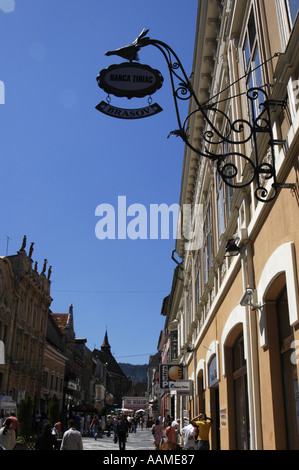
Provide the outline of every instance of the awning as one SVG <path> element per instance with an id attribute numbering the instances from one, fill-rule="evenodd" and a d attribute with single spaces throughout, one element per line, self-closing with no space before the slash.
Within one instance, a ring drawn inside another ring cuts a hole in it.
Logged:
<path id="1" fill-rule="evenodd" d="M 134 413 L 134 410 L 132 409 L 122 408 L 118 408 L 119 412 L 126 413 Z"/>
<path id="2" fill-rule="evenodd" d="M 9 396 L 2 395 L 4 396 L 0 396 L 0 408 L 4 410 L 5 409 L 13 410 L 17 408 L 16 401 L 15 401 Z"/>

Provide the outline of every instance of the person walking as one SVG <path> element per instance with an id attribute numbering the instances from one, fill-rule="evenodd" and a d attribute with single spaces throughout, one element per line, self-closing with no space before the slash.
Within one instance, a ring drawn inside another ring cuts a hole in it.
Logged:
<path id="1" fill-rule="evenodd" d="M 141 432 L 142 430 L 143 432 L 143 427 L 144 421 L 143 416 L 141 416 L 139 421 L 140 425 Z"/>
<path id="2" fill-rule="evenodd" d="M 100 422 L 97 415 L 92 420 L 91 422 L 90 429 L 94 430 L 93 431 L 93 435 L 95 440 L 97 440 L 98 434 L 99 432 Z"/>
<path id="3" fill-rule="evenodd" d="M 35 449 L 38 450 L 56 450 L 57 448 L 57 440 L 56 436 L 52 433 L 52 428 L 50 423 L 46 423 L 43 427 L 42 433 L 37 439 Z"/>
<path id="4" fill-rule="evenodd" d="M 119 450 L 121 451 L 125 451 L 126 442 L 127 436 L 127 422 L 122 414 L 120 418 L 118 421 L 116 428 L 116 434 L 118 439 L 119 445 Z"/>
<path id="5" fill-rule="evenodd" d="M 196 443 L 195 442 L 195 430 L 194 426 L 190 423 L 188 425 L 184 426 L 181 430 L 181 434 L 183 438 L 184 448 L 186 450 L 195 450 Z"/>
<path id="6" fill-rule="evenodd" d="M 180 429 L 180 419 L 174 419 L 172 422 L 172 427 L 174 427 L 175 431 L 176 435 L 175 433 L 176 443 L 178 443 L 179 445 L 180 441 L 179 443 Z"/>
<path id="7" fill-rule="evenodd" d="M 111 433 L 111 428 L 113 427 L 113 423 L 111 415 L 108 415 L 106 424 L 107 432 L 107 437 L 110 437 Z"/>
<path id="8" fill-rule="evenodd" d="M 13 424 L 12 425 L 12 430 L 13 428 L 15 432 L 15 436 L 17 439 L 18 435 L 18 431 L 19 423 L 17 417 L 16 419 L 16 414 L 13 412 L 4 422 L 4 426 L 7 419 L 8 419 L 12 420 Z"/>
<path id="9" fill-rule="evenodd" d="M 78 430 L 77 432 L 75 422 L 72 418 L 68 423 L 68 430 L 66 431 L 65 432 L 63 436 L 61 445 L 60 450 L 83 450 L 83 443 L 81 434 Z"/>
<path id="10" fill-rule="evenodd" d="M 4 424 L 0 430 L 0 445 L 6 450 L 13 450 L 15 446 L 16 442 L 16 438 L 15 431 L 13 428 L 13 424 L 14 424 L 13 420 L 9 418 L 7 418 Z"/>
<path id="11" fill-rule="evenodd" d="M 177 443 L 176 442 L 176 433 L 175 429 L 172 425 L 171 421 L 169 421 L 165 431 L 166 438 L 167 442 Z"/>
<path id="12" fill-rule="evenodd" d="M 132 432 L 135 433 L 136 433 L 137 425 L 137 421 L 135 416 L 133 416 L 132 421 Z"/>
<path id="13" fill-rule="evenodd" d="M 211 418 L 207 417 L 205 413 L 200 413 L 199 415 L 195 417 L 191 420 L 191 424 L 192 424 L 197 427 L 198 431 L 197 442 L 197 449 L 200 450 L 208 450 L 210 449 L 209 440 L 209 432 L 213 421 Z"/>
<path id="14" fill-rule="evenodd" d="M 120 419 L 119 416 L 115 416 L 113 419 L 113 439 L 114 443 L 117 443 L 117 428 L 118 420 Z"/>
<path id="15" fill-rule="evenodd" d="M 155 424 L 152 426 L 151 431 L 154 437 L 154 440 L 155 450 L 159 450 L 162 438 L 162 426 L 159 420 L 156 420 Z"/>
<path id="16" fill-rule="evenodd" d="M 52 429 L 52 435 L 54 435 L 58 440 L 61 436 L 61 423 L 57 422 L 57 424 L 56 422 Z"/>

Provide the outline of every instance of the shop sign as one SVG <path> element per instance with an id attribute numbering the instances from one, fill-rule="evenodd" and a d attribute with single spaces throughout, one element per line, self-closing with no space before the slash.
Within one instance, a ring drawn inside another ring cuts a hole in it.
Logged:
<path id="1" fill-rule="evenodd" d="M 217 359 L 216 355 L 215 355 L 210 362 L 208 370 L 209 370 L 209 386 L 211 387 L 219 382 L 218 371 L 217 363 Z"/>
<path id="2" fill-rule="evenodd" d="M 101 71 L 97 77 L 98 86 L 108 93 L 120 97 L 124 97 L 131 98 L 136 97 L 140 98 L 152 94 L 162 87 L 163 78 L 160 72 L 147 65 L 136 63 L 126 62 L 117 65 L 115 64 Z"/>
<path id="3" fill-rule="evenodd" d="M 151 116 L 157 114 L 163 110 L 157 103 L 149 105 L 145 107 L 136 109 L 130 109 L 120 108 L 113 106 L 109 103 L 103 101 L 96 106 L 97 110 L 107 115 L 117 118 L 130 120 L 143 118 Z"/>
<path id="4" fill-rule="evenodd" d="M 169 390 L 171 391 L 175 391 L 178 393 L 192 394 L 192 381 L 190 380 L 177 380 L 179 381 L 171 382 L 170 380 L 169 385 Z"/>
<path id="5" fill-rule="evenodd" d="M 163 389 L 170 389 L 171 385 L 173 390 L 174 385 L 177 381 L 181 381 L 184 377 L 184 366 L 181 364 L 160 364 L 159 369 L 160 388 Z"/>
<path id="6" fill-rule="evenodd" d="M 76 391 L 77 390 L 77 386 L 76 382 L 75 382 L 71 380 L 69 380 L 67 384 L 67 388 L 70 390 Z"/>

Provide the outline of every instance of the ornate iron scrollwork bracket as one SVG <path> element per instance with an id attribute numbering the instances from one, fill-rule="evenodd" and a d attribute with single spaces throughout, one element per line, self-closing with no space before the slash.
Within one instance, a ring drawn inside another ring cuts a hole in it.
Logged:
<path id="1" fill-rule="evenodd" d="M 284 141 L 274 139 L 271 118 L 271 108 L 279 106 L 283 108 L 287 104 L 283 101 L 270 100 L 264 88 L 251 88 L 246 93 L 249 105 L 249 119 L 238 119 L 232 122 L 227 114 L 218 107 L 219 102 L 211 103 L 211 100 L 203 104 L 200 103 L 179 58 L 170 46 L 161 41 L 147 37 L 148 30 L 143 30 L 137 39 L 131 44 L 116 50 L 107 52 L 106 55 L 118 55 L 131 61 L 138 60 L 137 52 L 142 48 L 151 45 L 157 48 L 163 55 L 167 63 L 173 95 L 178 125 L 178 129 L 171 132 L 168 137 L 173 135 L 181 138 L 189 148 L 201 157 L 205 157 L 216 163 L 218 173 L 226 184 L 233 188 L 243 188 L 255 182 L 255 196 L 259 201 L 266 202 L 272 201 L 275 197 L 278 189 L 285 186 L 276 181 L 275 154 L 275 146 L 284 144 Z M 188 133 L 188 127 L 191 118 L 200 114 L 206 124 L 202 134 L 202 144 L 196 148 L 191 142 Z M 179 101 L 193 100 L 194 108 L 183 121 L 180 116 Z M 268 138 L 267 149 L 263 156 L 259 155 L 262 134 Z M 270 185 L 272 189 L 271 194 L 267 187 L 269 187 L 269 180 L 273 181 Z M 222 124 L 221 128 L 215 124 L 220 120 Z M 250 150 L 250 157 L 244 152 Z"/>

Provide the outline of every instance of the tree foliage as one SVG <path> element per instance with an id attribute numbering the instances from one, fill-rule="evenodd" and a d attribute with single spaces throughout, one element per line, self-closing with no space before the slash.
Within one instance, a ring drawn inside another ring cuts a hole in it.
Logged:
<path id="1" fill-rule="evenodd" d="M 34 401 L 32 395 L 26 394 L 25 398 L 21 399 L 19 404 L 17 417 L 19 422 L 19 434 L 27 440 L 28 440 L 32 433 L 32 425 L 33 409 Z"/>
<path id="2" fill-rule="evenodd" d="M 60 402 L 57 396 L 57 395 L 54 394 L 51 399 L 48 409 L 48 418 L 52 426 L 54 426 L 56 422 L 60 421 L 59 420 L 60 408 Z"/>

